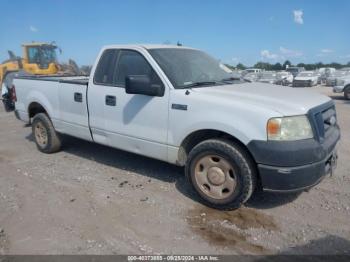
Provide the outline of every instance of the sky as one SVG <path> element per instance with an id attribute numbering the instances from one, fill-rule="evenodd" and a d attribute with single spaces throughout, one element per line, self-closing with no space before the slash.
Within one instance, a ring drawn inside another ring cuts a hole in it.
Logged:
<path id="1" fill-rule="evenodd" d="M 7 50 L 11 50 L 22 57 L 21 43 L 35 41 L 56 42 L 63 52 L 57 57 L 61 63 L 71 58 L 81 65 L 93 64 L 98 51 L 103 45 L 116 44 L 157 43 L 167 43 L 176 44 L 178 41 L 184 45 L 204 50 L 225 63 L 235 65 L 240 62 L 246 65 L 252 65 L 259 61 L 274 63 L 289 60 L 293 63 L 335 62 L 346 63 L 350 61 L 350 0 L 344 0 L 288 0 L 241 1 L 225 0 L 129 0 L 37 0 L 33 1 L 17 0 L 0 0 L 1 5 L 0 62 L 8 58 Z"/>

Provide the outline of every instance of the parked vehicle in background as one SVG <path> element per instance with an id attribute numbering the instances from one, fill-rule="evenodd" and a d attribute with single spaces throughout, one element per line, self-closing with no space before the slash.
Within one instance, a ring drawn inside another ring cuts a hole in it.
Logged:
<path id="1" fill-rule="evenodd" d="M 294 78 L 293 83 L 293 87 L 311 87 L 317 85 L 318 81 L 318 76 L 316 72 L 312 71 L 304 71 L 302 72 L 301 72 Z"/>
<path id="2" fill-rule="evenodd" d="M 273 71 L 265 71 L 260 73 L 259 74 L 259 78 L 258 76 L 257 82 L 266 83 L 275 84 L 278 79 L 277 77 L 277 73 Z"/>
<path id="3" fill-rule="evenodd" d="M 336 85 L 336 82 L 337 78 L 342 78 L 347 76 L 350 75 L 350 71 L 342 69 L 343 70 L 337 70 L 330 75 L 326 78 L 326 86 L 328 86 L 332 87 Z"/>
<path id="4" fill-rule="evenodd" d="M 251 73 L 258 73 L 262 72 L 262 69 L 256 68 L 248 68 L 244 70 L 243 69 L 242 75 L 245 75 Z"/>
<path id="5" fill-rule="evenodd" d="M 317 77 L 317 84 L 321 84 L 322 82 L 322 73 L 318 71 L 320 70 L 314 70 L 314 73 Z"/>
<path id="6" fill-rule="evenodd" d="M 350 100 L 350 75 L 346 75 L 348 76 L 341 77 L 336 79 L 336 82 L 334 87 L 333 88 L 333 92 L 336 93 L 344 93 L 344 97 L 349 100 Z"/>
<path id="7" fill-rule="evenodd" d="M 284 71 L 279 71 L 281 72 L 277 72 L 277 79 L 276 84 L 281 85 L 288 86 L 292 84 L 293 82 L 294 77 L 293 76 L 290 72 Z"/>
<path id="8" fill-rule="evenodd" d="M 333 73 L 337 70 L 335 68 L 329 67 L 325 67 L 323 68 L 319 68 L 318 70 L 321 74 L 325 74 L 328 75 Z"/>
<path id="9" fill-rule="evenodd" d="M 249 82 L 256 82 L 260 76 L 260 73 L 249 73 L 243 76 L 244 81 L 245 80 Z"/>
<path id="10" fill-rule="evenodd" d="M 290 67 L 286 68 L 286 71 L 291 73 L 295 78 L 300 72 L 305 71 L 305 68 L 303 67 Z"/>
<path id="11" fill-rule="evenodd" d="M 242 71 L 236 70 L 232 70 L 231 74 L 230 72 L 232 78 L 241 79 L 242 77 Z"/>
<path id="12" fill-rule="evenodd" d="M 319 68 L 318 71 L 320 74 L 320 84 L 324 84 L 326 83 L 326 79 L 337 70 L 334 68 L 328 67 L 324 67 L 326 68 Z"/>
<path id="13" fill-rule="evenodd" d="M 228 209 L 236 208 L 248 200 L 257 186 L 272 191 L 302 191 L 317 184 L 334 169 L 337 157 L 336 145 L 341 136 L 336 120 L 336 111 L 334 103 L 329 97 L 315 93 L 262 83 L 249 83 L 232 79 L 231 75 L 222 68 L 217 60 L 199 50 L 184 47 L 164 45 L 113 45 L 102 48 L 91 71 L 91 77 L 23 77 L 14 79 L 16 117 L 32 125 L 32 133 L 39 151 L 52 154 L 61 148 L 61 134 L 69 135 L 164 161 L 184 167 L 189 182 L 204 202 L 212 207 Z"/>

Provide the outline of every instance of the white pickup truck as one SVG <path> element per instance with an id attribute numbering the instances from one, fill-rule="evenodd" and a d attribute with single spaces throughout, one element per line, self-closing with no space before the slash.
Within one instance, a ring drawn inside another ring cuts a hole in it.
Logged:
<path id="1" fill-rule="evenodd" d="M 334 102 L 330 98 L 310 91 L 261 83 L 248 83 L 233 77 L 223 65 L 202 51 L 190 48 L 165 45 L 111 45 L 103 48 L 97 58 L 89 78 L 71 77 L 21 77 L 15 79 L 12 94 L 15 104 L 17 118 L 31 124 L 37 146 L 40 151 L 50 153 L 58 151 L 61 145 L 60 135 L 64 134 L 168 162 L 184 167 L 189 181 L 204 203 L 219 209 L 235 209 L 249 199 L 253 191 L 258 187 L 272 191 L 302 191 L 314 186 L 333 170 L 337 158 L 336 145 L 340 137 Z"/>
<path id="2" fill-rule="evenodd" d="M 333 92 L 336 93 L 344 93 L 344 95 L 345 99 L 350 100 L 350 76 L 346 76 L 338 78 L 335 81 L 335 86 L 333 86 Z"/>

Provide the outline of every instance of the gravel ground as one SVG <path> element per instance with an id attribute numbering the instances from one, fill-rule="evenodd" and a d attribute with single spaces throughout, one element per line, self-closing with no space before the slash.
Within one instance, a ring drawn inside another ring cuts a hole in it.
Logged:
<path id="1" fill-rule="evenodd" d="M 333 95 L 328 87 L 314 87 L 315 92 L 321 92 L 331 96 L 336 103 L 339 121 L 342 131 L 342 139 L 339 145 L 339 158 L 338 167 L 333 177 L 328 177 L 320 184 L 308 192 L 300 194 L 284 194 L 258 193 L 242 208 L 236 211 L 223 212 L 207 208 L 200 204 L 187 184 L 183 174 L 183 169 L 158 161 L 72 138 L 66 138 L 66 144 L 61 152 L 50 155 L 40 153 L 34 144 L 30 127 L 26 127 L 11 114 L 0 111 L 0 254 L 350 254 L 350 102 L 343 99 L 342 95 Z"/>

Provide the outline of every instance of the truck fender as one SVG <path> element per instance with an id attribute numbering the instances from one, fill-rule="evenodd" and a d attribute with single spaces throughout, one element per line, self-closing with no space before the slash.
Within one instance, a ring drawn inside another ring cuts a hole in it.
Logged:
<path id="1" fill-rule="evenodd" d="M 31 91 L 29 95 L 28 94 L 28 98 L 27 111 L 29 116 L 29 112 L 30 106 L 34 103 L 36 103 L 42 106 L 43 107 L 50 118 L 54 115 L 53 112 L 54 112 L 52 106 L 46 97 L 39 92 L 37 91 Z"/>

